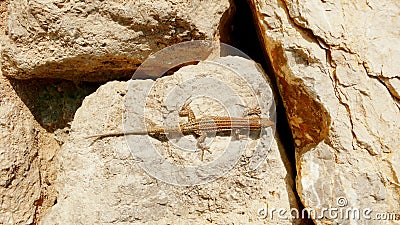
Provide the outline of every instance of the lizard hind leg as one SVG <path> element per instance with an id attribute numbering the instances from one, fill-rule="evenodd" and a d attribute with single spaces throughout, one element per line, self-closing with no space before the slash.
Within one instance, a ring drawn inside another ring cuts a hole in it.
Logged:
<path id="1" fill-rule="evenodd" d="M 188 121 L 191 122 L 192 122 L 196 119 L 195 116 L 194 112 L 193 111 L 189 105 L 189 104 L 193 101 L 189 99 L 189 100 L 186 101 L 180 110 L 178 114 L 180 115 L 178 116 L 184 117 L 188 117 Z"/>
<path id="2" fill-rule="evenodd" d="M 197 149 L 198 147 L 201 151 L 201 161 L 205 160 L 204 159 L 204 152 L 206 151 L 210 153 L 211 154 L 213 153 L 210 151 L 210 147 L 205 145 L 204 143 L 207 136 L 207 135 L 204 131 L 197 140 Z"/>

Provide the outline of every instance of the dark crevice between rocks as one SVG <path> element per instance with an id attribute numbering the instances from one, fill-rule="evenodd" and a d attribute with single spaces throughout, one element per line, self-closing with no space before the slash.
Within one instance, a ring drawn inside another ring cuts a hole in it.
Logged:
<path id="1" fill-rule="evenodd" d="M 284 107 L 281 96 L 279 93 L 274 72 L 271 65 L 269 58 L 263 50 L 263 47 L 258 36 L 258 31 L 256 28 L 251 8 L 246 0 L 232 0 L 232 4 L 236 7 L 232 19 L 224 21 L 228 24 L 224 24 L 220 30 L 221 36 L 221 41 L 231 45 L 241 50 L 262 66 L 268 75 L 273 89 L 275 93 L 277 125 L 276 130 L 284 149 L 290 165 L 285 165 L 288 172 L 293 176 L 289 178 L 292 184 L 288 184 L 295 194 L 296 200 L 295 200 L 300 210 L 304 208 L 296 191 L 296 189 L 294 189 L 296 172 L 295 149 L 294 140 L 288 122 L 286 115 L 286 110 Z M 293 222 L 297 224 L 315 224 L 309 219 L 299 220 Z"/>
<path id="2" fill-rule="evenodd" d="M 101 85 L 100 83 L 82 82 L 76 82 L 59 79 L 33 79 L 25 80 L 9 79 L 11 84 L 18 95 L 31 112 L 37 122 L 48 132 L 52 133 L 60 129 L 69 128 L 69 124 L 73 119 L 76 111 L 81 105 L 84 98 L 95 91 Z"/>
<path id="3" fill-rule="evenodd" d="M 260 64 L 269 77 L 273 91 L 277 94 L 275 94 L 277 122 L 277 132 L 282 143 L 287 151 L 287 155 L 295 170 L 295 149 L 292 135 L 286 116 L 286 111 L 283 105 L 281 97 L 279 94 L 273 70 L 268 56 L 264 55 L 262 47 L 258 38 L 258 33 L 255 27 L 251 10 L 245 0 L 233 0 L 236 7 L 236 12 L 232 21 L 231 30 L 231 34 L 223 34 L 231 36 L 228 38 L 221 37 L 224 41 L 229 40 L 228 44 L 229 44 L 239 49 L 248 55 L 256 62 Z"/>

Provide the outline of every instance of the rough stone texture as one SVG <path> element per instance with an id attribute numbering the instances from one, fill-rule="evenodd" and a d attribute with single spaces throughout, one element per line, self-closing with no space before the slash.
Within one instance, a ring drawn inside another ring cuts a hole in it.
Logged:
<path id="1" fill-rule="evenodd" d="M 158 124 L 162 122 L 164 114 L 170 114 L 177 106 L 171 109 L 168 105 L 161 107 L 162 103 L 175 87 L 179 90 L 193 79 L 212 77 L 222 79 L 234 89 L 239 88 L 238 93 L 249 104 L 255 104 L 254 99 L 249 92 L 236 85 L 242 81 L 230 76 L 225 70 L 205 63 L 199 63 L 199 65 L 183 67 L 173 75 L 161 78 L 155 82 L 150 80 L 137 80 L 126 82 L 110 82 L 102 86 L 93 94 L 87 97 L 77 112 L 72 123 L 70 139 L 64 144 L 57 158 L 59 170 L 57 182 L 58 197 L 57 202 L 43 219 L 40 224 L 101 224 L 108 223 L 123 224 L 127 223 L 142 224 L 240 224 L 271 223 L 270 219 L 258 220 L 258 210 L 264 208 L 297 208 L 297 202 L 293 193 L 293 183 L 288 162 L 277 139 L 271 136 L 272 146 L 265 161 L 255 171 L 249 171 L 247 157 L 251 156 L 252 152 L 246 152 L 239 162 L 230 172 L 214 182 L 188 187 L 171 185 L 160 181 L 148 175 L 139 165 L 140 159 L 130 153 L 125 137 L 111 137 L 95 141 L 85 138 L 88 135 L 122 131 L 123 123 L 122 112 L 127 111 L 139 115 L 144 112 L 140 105 L 133 105 L 133 109 L 124 109 L 124 102 L 129 95 L 132 101 L 144 101 L 148 95 L 145 117 Z M 198 153 L 190 154 L 180 151 L 169 144 L 145 135 L 135 137 L 137 141 L 129 146 L 136 149 L 144 139 L 152 141 L 153 146 L 149 145 L 140 149 L 159 147 L 160 153 L 176 163 L 205 163 L 213 157 L 219 156 L 218 147 L 229 142 L 230 137 L 218 136 L 212 144 L 213 154 L 206 154 L 205 161 L 201 162 Z M 193 100 L 192 107 L 196 115 L 223 114 L 227 112 L 216 102 L 199 97 Z M 244 73 L 259 73 L 255 64 L 235 58 L 228 58 L 228 62 L 245 62 Z M 261 139 L 247 139 L 251 147 L 259 141 L 263 142 L 264 135 Z M 292 224 L 290 220 L 273 220 L 274 224 Z M 136 127 L 143 122 L 143 118 L 137 116 L 138 123 Z M 154 85 L 153 91 L 147 93 L 146 88 Z M 173 173 L 173 171 L 160 171 L 161 174 Z M 184 136 L 189 139 L 194 140 L 193 136 Z M 134 89 L 128 89 L 134 93 L 127 92 L 128 86 Z M 194 92 L 197 87 L 192 86 Z M 270 89 L 265 92 L 272 93 Z M 184 104 L 178 101 L 178 105 Z"/>
<path id="2" fill-rule="evenodd" d="M 35 120 L 29 110 L 16 94 L 6 77 L 0 76 L 0 172 L 0 197 L 1 201 L 0 206 L 0 224 L 30 224 L 36 221 L 36 218 L 41 215 L 43 207 L 47 207 L 54 202 L 54 195 L 50 186 L 54 179 L 54 170 L 52 161 L 55 151 L 60 147 Z"/>
<path id="3" fill-rule="evenodd" d="M 4 34 L 5 23 L 6 19 L 5 19 L 7 15 L 7 9 L 9 2 L 10 1 L 4 1 L 0 2 L 0 29 L 2 34 Z"/>
<path id="4" fill-rule="evenodd" d="M 9 82 L 0 74 L 0 194 L 0 224 L 28 224 L 34 221 L 36 208 L 35 203 L 40 197 L 39 172 L 38 160 L 36 156 L 38 152 L 37 147 L 37 142 L 35 139 L 36 134 L 31 115 L 29 115 L 29 111 L 18 98 Z M 4 23 L 6 15 L 7 2 L 3 0 L 0 4 L 0 32 L 4 34 Z"/>
<path id="5" fill-rule="evenodd" d="M 281 95 L 284 101 L 296 146 L 297 186 L 298 193 L 305 207 L 320 210 L 324 207 L 337 207 L 339 196 L 347 199 L 347 208 L 372 209 L 372 218 L 378 213 L 400 212 L 400 170 L 399 166 L 400 152 L 399 71 L 398 62 L 400 58 L 400 21 L 398 17 L 400 10 L 400 2 L 392 0 L 376 1 L 321 1 L 313 0 L 301 1 L 279 0 L 268 1 L 262 0 L 250 0 L 266 51 L 271 60 Z M 349 224 L 351 220 L 329 217 L 313 220 L 318 224 L 332 223 Z M 391 224 L 396 221 L 371 221 L 367 224 Z"/>
<path id="6" fill-rule="evenodd" d="M 1 55 L 2 70 L 4 75 L 19 79 L 51 77 L 75 80 L 86 80 L 98 81 L 131 76 L 133 72 L 149 54 L 172 44 L 187 40 L 200 39 L 218 39 L 219 27 L 225 16 L 229 15 L 230 5 L 228 1 L 202 1 L 168 0 L 102 1 L 26 0 L 10 1 L 6 36 L 2 38 L 3 48 Z"/>
<path id="7" fill-rule="evenodd" d="M 32 223 L 34 219 L 35 209 L 34 204 L 40 197 L 39 170 L 39 166 L 37 157 L 37 141 L 35 140 L 36 132 L 33 123 L 32 118 L 26 115 L 27 108 L 23 109 L 23 104 L 17 100 L 16 96 L 10 95 L 10 90 L 12 94 L 12 88 L 2 76 L 0 83 L 1 108 L 0 115 L 0 152 L 1 158 L 0 163 L 1 173 L 0 190 L 1 195 L 0 222 L 3 224 Z M 22 121 L 21 118 L 27 118 Z"/>

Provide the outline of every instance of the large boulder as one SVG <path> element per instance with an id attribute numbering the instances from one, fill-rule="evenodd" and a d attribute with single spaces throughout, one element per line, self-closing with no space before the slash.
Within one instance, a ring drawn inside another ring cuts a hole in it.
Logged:
<path id="1" fill-rule="evenodd" d="M 400 166 L 400 128 L 399 91 L 400 68 L 397 63 L 400 58 L 399 20 L 400 4 L 396 1 L 322 1 L 310 0 L 304 1 L 276 0 L 272 1 L 252 0 L 251 4 L 266 52 L 270 57 L 278 86 L 285 105 L 296 148 L 297 190 L 304 206 L 315 211 L 319 217 L 323 208 L 360 209 L 362 222 L 369 218 L 362 215 L 364 209 L 372 209 L 369 215 L 373 220 L 378 213 L 398 213 L 400 206 Z M 348 224 L 352 221 L 340 216 L 329 216 L 326 211 L 325 217 L 313 220 L 318 224 L 333 223 Z M 375 221 L 378 225 L 383 221 Z"/>
<path id="2" fill-rule="evenodd" d="M 151 53 L 173 44 L 188 40 L 218 39 L 219 33 L 219 26 L 225 21 L 231 9 L 228 0 L 220 1 L 170 1 L 166 0 L 154 1 L 141 0 L 129 1 L 80 1 L 16 0 L 9 3 L 6 35 L 2 39 L 1 61 L 3 74 L 17 79 L 40 78 L 60 78 L 81 81 L 100 81 L 130 77 L 137 68 Z"/>
<path id="3" fill-rule="evenodd" d="M 154 80 L 134 80 L 127 82 L 110 82 L 102 86 L 93 94 L 87 97 L 77 112 L 72 123 L 70 139 L 64 144 L 57 158 L 59 171 L 57 182 L 58 200 L 43 220 L 43 224 L 63 223 L 67 224 L 126 223 L 155 224 L 199 224 L 210 223 L 225 224 L 229 223 L 250 224 L 270 221 L 271 208 L 297 208 L 297 200 L 293 192 L 294 184 L 289 163 L 278 139 L 274 135 L 272 126 L 260 137 L 233 141 L 230 136 L 216 136 L 211 143 L 212 154 L 206 153 L 203 161 L 200 160 L 200 152 L 182 151 L 183 141 L 188 141 L 188 147 L 196 140 L 193 136 L 187 136 L 165 142 L 145 135 L 113 136 L 94 140 L 86 137 L 90 135 L 121 132 L 124 127 L 135 126 L 126 130 L 142 129 L 143 117 L 157 124 L 163 124 L 168 116 L 173 115 L 177 117 L 176 107 L 182 105 L 187 95 L 193 97 L 192 107 L 196 115 L 223 115 L 227 113 L 224 107 L 237 107 L 232 98 L 222 106 L 216 99 L 223 101 L 230 88 L 249 105 L 256 104 L 255 97 L 262 99 L 262 107 L 270 107 L 274 104 L 272 91 L 264 81 L 258 84 L 256 77 L 264 76 L 254 62 L 236 57 L 227 57 L 220 62 L 226 65 L 240 65 L 236 69 L 252 80 L 251 86 L 256 87 L 256 94 L 248 90 L 245 81 L 224 66 L 202 62 L 197 65 L 183 67 L 172 75 Z M 239 160 L 228 172 L 212 179 L 208 179 L 207 170 L 214 161 L 216 166 L 223 170 L 227 158 L 219 157 L 236 146 L 245 149 L 242 155 L 237 155 Z M 193 166 L 201 169 L 192 175 L 202 180 L 193 186 L 189 183 L 193 177 L 180 176 Z M 143 151 L 148 153 L 153 148 L 159 151 L 154 158 L 147 159 Z M 292 224 L 293 220 L 278 220 L 274 218 L 275 224 Z M 157 170 L 167 163 L 175 165 L 165 170 Z M 251 162 L 258 157 L 267 157 L 257 163 L 252 166 Z M 130 124 L 123 118 L 123 112 L 127 118 L 132 118 L 134 124 Z M 273 116 L 273 112 L 264 111 L 263 116 Z M 145 160 L 151 160 L 147 167 L 142 165 Z M 166 161 L 155 158 L 161 155 Z M 261 150 L 258 154 L 253 150 L 257 148 Z M 218 82 L 228 88 L 222 89 Z M 196 86 L 203 81 L 203 87 Z M 192 92 L 185 93 L 189 88 Z M 272 217 L 278 217 L 276 212 Z M 199 89 L 202 94 L 197 95 Z"/>
<path id="4" fill-rule="evenodd" d="M 19 97 L 9 81 L 0 75 L 0 194 L 0 224 L 31 224 L 37 222 L 37 218 L 42 216 L 43 210 L 54 203 L 55 195 L 51 186 L 54 179 L 54 164 L 52 161 L 56 151 L 60 148 L 57 143 L 39 124 L 35 119 L 26 105 Z"/>

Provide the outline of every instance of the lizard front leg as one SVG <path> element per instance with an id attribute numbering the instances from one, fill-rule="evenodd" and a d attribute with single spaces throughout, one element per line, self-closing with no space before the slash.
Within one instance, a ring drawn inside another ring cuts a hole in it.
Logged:
<path id="1" fill-rule="evenodd" d="M 241 129 L 232 129 L 234 139 L 237 140 L 241 140 L 247 138 L 247 135 L 242 135 L 241 133 Z"/>
<path id="2" fill-rule="evenodd" d="M 261 115 L 261 111 L 260 107 L 253 107 L 255 108 L 250 108 L 246 109 L 245 114 L 244 112 L 243 117 L 248 117 L 254 115 L 260 116 Z"/>
<path id="3" fill-rule="evenodd" d="M 252 116 L 254 115 L 260 117 L 261 113 L 261 109 L 259 107 L 255 107 L 253 108 L 247 108 L 243 114 L 243 118 L 247 118 Z M 242 135 L 240 129 L 233 129 L 233 136 L 236 140 L 240 140 L 245 139 L 249 136 L 245 135 Z"/>

